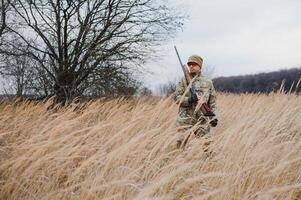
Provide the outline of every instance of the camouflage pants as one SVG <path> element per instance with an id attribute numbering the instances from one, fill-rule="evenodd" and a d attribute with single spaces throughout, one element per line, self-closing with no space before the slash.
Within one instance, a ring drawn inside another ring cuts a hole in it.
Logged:
<path id="1" fill-rule="evenodd" d="M 209 138 L 210 136 L 210 126 L 208 122 L 209 119 L 206 117 L 202 116 L 197 119 L 192 117 L 187 117 L 189 116 L 185 117 L 179 117 L 177 121 L 177 128 L 178 126 L 177 133 L 177 143 L 181 145 L 184 142 L 186 145 L 186 143 L 189 138 L 187 137 L 191 137 L 201 138 L 199 137 L 205 138 Z"/>

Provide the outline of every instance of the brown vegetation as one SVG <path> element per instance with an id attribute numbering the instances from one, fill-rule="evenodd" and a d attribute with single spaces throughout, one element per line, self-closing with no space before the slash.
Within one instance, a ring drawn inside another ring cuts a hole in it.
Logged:
<path id="1" fill-rule="evenodd" d="M 0 199 L 123 199 L 171 199 L 301 199 L 301 193 L 301 103 L 301 96 L 277 94 L 267 95 L 252 94 L 244 95 L 220 94 L 218 100 L 220 111 L 220 125 L 212 131 L 211 155 L 202 151 L 205 140 L 192 138 L 184 150 L 174 149 L 176 131 L 174 124 L 177 113 L 177 106 L 168 98 L 115 99 L 108 101 L 100 101 L 89 102 L 82 108 L 75 104 L 65 108 L 46 110 L 50 103 L 32 103 L 28 102 L 0 104 Z"/>

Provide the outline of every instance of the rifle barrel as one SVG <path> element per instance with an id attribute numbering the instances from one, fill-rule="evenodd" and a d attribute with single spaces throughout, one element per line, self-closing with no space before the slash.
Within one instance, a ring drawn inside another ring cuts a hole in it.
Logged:
<path id="1" fill-rule="evenodd" d="M 183 63 L 182 62 L 179 54 L 176 46 L 174 46 L 174 48 L 175 50 L 179 61 L 184 74 L 185 75 L 186 74 Z M 188 85 L 189 84 L 187 79 L 186 76 L 184 76 L 186 81 L 185 85 L 186 83 L 186 88 Z"/>

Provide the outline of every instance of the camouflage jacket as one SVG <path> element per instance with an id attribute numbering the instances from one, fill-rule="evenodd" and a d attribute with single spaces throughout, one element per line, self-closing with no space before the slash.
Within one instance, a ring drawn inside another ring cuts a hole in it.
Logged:
<path id="1" fill-rule="evenodd" d="M 186 89 L 184 84 L 185 78 L 181 79 L 177 86 L 176 90 L 174 94 L 174 99 L 178 104 L 181 100 L 181 104 L 179 108 L 179 116 L 177 122 L 178 120 L 179 125 L 189 124 L 193 124 L 197 122 L 200 117 L 204 114 L 200 111 L 199 111 L 195 113 L 194 112 L 196 105 L 197 104 L 192 104 L 191 106 L 188 102 L 189 95 L 189 91 L 187 92 L 183 98 L 182 97 Z M 198 95 L 202 96 L 204 101 L 208 104 L 216 116 L 215 118 L 219 117 L 218 116 L 216 101 L 216 92 L 213 85 L 212 81 L 208 78 L 200 74 L 194 78 L 193 83 L 196 91 Z"/>

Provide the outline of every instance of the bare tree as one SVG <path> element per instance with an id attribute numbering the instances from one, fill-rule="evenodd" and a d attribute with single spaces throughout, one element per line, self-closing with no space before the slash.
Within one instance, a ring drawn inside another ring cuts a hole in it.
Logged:
<path id="1" fill-rule="evenodd" d="M 172 81 L 169 81 L 166 83 L 159 85 L 158 88 L 160 95 L 168 96 L 175 92 L 177 84 L 178 84 L 178 81 L 176 80 Z"/>
<path id="2" fill-rule="evenodd" d="M 1 14 L 0 19 L 0 36 L 2 35 L 6 27 L 6 14 L 8 7 L 8 6 L 10 2 L 9 0 L 1 0 L 0 9 Z"/>
<path id="3" fill-rule="evenodd" d="M 112 63 L 108 62 L 101 67 L 94 71 L 94 73 L 89 76 L 86 80 L 82 82 L 78 89 L 83 93 L 89 96 L 106 96 L 127 95 L 134 95 L 141 86 L 141 83 L 134 78 L 132 74 L 133 72 L 121 63 Z"/>
<path id="4" fill-rule="evenodd" d="M 137 93 L 141 96 L 151 96 L 152 94 L 152 90 L 146 87 L 142 87 L 139 89 L 139 93 Z"/>
<path id="5" fill-rule="evenodd" d="M 48 91 L 51 84 L 47 75 L 40 66 L 38 62 L 27 55 L 26 51 L 27 51 L 28 47 L 23 41 L 15 37 L 11 42 L 12 45 L 18 47 L 18 49 L 14 49 L 13 53 L 9 54 L 4 54 L 0 55 L 0 74 L 6 83 L 7 81 L 6 87 L 6 91 L 10 91 L 11 94 L 18 96 L 27 95 L 42 96 L 46 96 Z M 44 86 L 47 85 L 47 88 Z"/>
<path id="6" fill-rule="evenodd" d="M 6 21 L 14 22 L 9 28 L 14 37 L 19 37 L 28 47 L 25 52 L 23 47 L 17 46 L 12 43 L 13 37 L 6 37 L 4 41 L 4 46 L 1 48 L 0 53 L 4 54 L 17 56 L 16 51 L 26 55 L 38 62 L 40 67 L 45 71 L 52 82 L 54 94 L 61 99 L 65 100 L 81 94 L 79 93 L 84 91 L 80 86 L 95 73 L 109 62 L 114 63 L 122 61 L 125 65 L 128 63 L 135 63 L 138 67 L 150 53 L 153 46 L 157 45 L 165 40 L 181 26 L 180 17 L 160 0 L 80 0 L 76 1 L 64 0 L 16 0 L 15 4 L 10 4 L 15 15 Z"/>
<path id="7" fill-rule="evenodd" d="M 14 95 L 18 96 L 22 96 L 24 92 L 25 88 L 28 83 L 28 78 L 30 75 L 28 74 L 29 60 L 24 56 L 14 57 L 12 60 L 10 56 L 6 56 L 3 60 L 4 61 L 2 65 L 0 67 L 0 74 L 4 77 L 6 81 L 10 83 L 11 88 L 5 88 L 15 93 Z"/>

